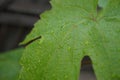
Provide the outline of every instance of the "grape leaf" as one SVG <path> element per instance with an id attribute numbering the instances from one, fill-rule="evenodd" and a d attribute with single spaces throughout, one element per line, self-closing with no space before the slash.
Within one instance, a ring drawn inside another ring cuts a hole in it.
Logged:
<path id="1" fill-rule="evenodd" d="M 120 0 L 109 0 L 103 8 L 102 12 L 99 13 L 97 10 L 98 0 L 52 0 L 51 2 L 52 6 L 52 10 L 48 11 L 41 15 L 41 21 L 38 21 L 35 25 L 35 27 L 25 41 L 25 42 L 30 40 L 31 39 L 41 35 L 42 37 L 40 40 L 36 41 L 28 46 L 27 47 L 22 58 L 21 62 L 23 66 L 22 69 L 20 76 L 20 80 L 78 80 L 81 61 L 83 57 L 87 55 L 88 56 L 92 59 L 93 65 L 97 79 L 98 80 L 120 80 L 120 67 L 119 69 L 120 63 L 119 64 L 120 58 L 120 7 Z"/>
<path id="2" fill-rule="evenodd" d="M 18 49 L 16 50 L 7 52 L 3 54 L 0 54 L 0 80 L 17 80 L 19 76 L 19 74 L 21 67 L 19 63 L 20 59 L 22 54 L 21 54 L 23 50 L 24 49 Z"/>

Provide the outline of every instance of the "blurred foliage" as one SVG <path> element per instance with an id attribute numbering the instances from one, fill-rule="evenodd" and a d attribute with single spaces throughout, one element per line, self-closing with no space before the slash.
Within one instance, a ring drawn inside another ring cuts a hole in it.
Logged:
<path id="1" fill-rule="evenodd" d="M 21 67 L 19 62 L 23 52 L 23 49 L 16 49 L 18 50 L 10 51 L 5 53 L 1 53 L 0 56 L 0 80 L 17 80 L 19 76 L 19 74 Z"/>

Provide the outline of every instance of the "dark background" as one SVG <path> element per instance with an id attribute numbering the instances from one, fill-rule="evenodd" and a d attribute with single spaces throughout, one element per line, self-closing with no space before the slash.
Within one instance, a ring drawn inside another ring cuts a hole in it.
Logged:
<path id="1" fill-rule="evenodd" d="M 9 50 L 19 47 L 18 44 L 22 41 L 23 41 L 26 35 L 32 30 L 33 26 L 34 23 L 40 18 L 39 16 L 42 12 L 51 8 L 49 1 L 50 0 L 0 0 L 0 52 L 8 51 Z"/>

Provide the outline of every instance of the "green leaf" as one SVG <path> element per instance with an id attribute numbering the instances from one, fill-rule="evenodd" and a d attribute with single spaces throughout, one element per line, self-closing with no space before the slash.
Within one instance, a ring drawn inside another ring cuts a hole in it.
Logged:
<path id="1" fill-rule="evenodd" d="M 16 50 L 8 52 L 1 54 L 0 55 L 0 80 L 17 80 L 19 76 L 19 74 L 21 67 L 19 63 L 19 61 L 21 57 L 23 49 L 20 49 Z"/>
<path id="2" fill-rule="evenodd" d="M 103 8 L 106 7 L 109 0 L 99 0 L 98 3 L 99 6 Z"/>
<path id="3" fill-rule="evenodd" d="M 41 21 L 38 21 L 35 25 L 35 27 L 31 33 L 27 38 L 25 41 L 29 41 L 29 40 L 41 35 L 43 39 L 36 41 L 28 46 L 25 51 L 21 61 L 23 66 L 21 71 L 20 80 L 78 80 L 81 61 L 83 57 L 87 55 L 92 59 L 93 65 L 97 79 L 98 80 L 120 80 L 120 67 L 119 69 L 120 63 L 120 11 L 120 0 L 109 0 L 107 5 L 103 9 L 100 16 L 98 12 L 97 11 L 98 0 L 53 0 L 51 1 L 52 5 L 52 10 L 48 11 L 43 14 L 42 15 Z"/>

